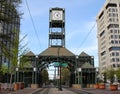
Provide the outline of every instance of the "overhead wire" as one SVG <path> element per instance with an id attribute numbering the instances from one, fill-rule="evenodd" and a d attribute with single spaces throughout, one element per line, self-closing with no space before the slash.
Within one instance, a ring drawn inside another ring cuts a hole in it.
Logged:
<path id="1" fill-rule="evenodd" d="M 80 46 L 81 48 L 86 41 L 91 33 L 94 29 L 96 25 L 96 23 L 95 23 L 90 30 L 85 37 L 85 39 L 81 42 Z M 76 54 L 79 50 L 79 47 L 75 52 Z"/>
<path id="2" fill-rule="evenodd" d="M 29 13 L 30 17 L 33 27 L 34 30 L 38 40 L 40 48 L 41 48 L 41 44 L 40 46 L 41 43 L 38 35 L 37 30 L 35 26 L 33 18 L 28 4 L 27 0 L 25 0 L 26 5 Z"/>
<path id="3" fill-rule="evenodd" d="M 83 45 L 86 41 L 93 30 L 95 28 L 96 24 L 97 23 L 95 23 L 87 34 L 84 40 L 81 42 L 80 47 L 83 46 Z M 76 54 L 79 50 L 79 47 L 75 52 Z M 109 4 L 111 1 L 112 0 L 109 0 Z"/>

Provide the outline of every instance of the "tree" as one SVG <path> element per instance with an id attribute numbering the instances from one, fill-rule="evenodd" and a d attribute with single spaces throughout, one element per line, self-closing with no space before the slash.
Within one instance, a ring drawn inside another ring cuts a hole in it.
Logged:
<path id="1" fill-rule="evenodd" d="M 43 83 L 47 83 L 49 81 L 49 77 L 47 69 L 43 69 L 41 73 L 42 77 L 42 79 Z"/>
<path id="2" fill-rule="evenodd" d="M 114 80 L 114 77 L 115 73 L 116 73 L 114 69 L 109 69 L 111 70 L 107 70 L 106 73 L 107 79 L 109 79 L 112 84 Z"/>
<path id="3" fill-rule="evenodd" d="M 120 78 L 120 69 L 119 67 L 116 71 L 116 75 L 119 80 Z"/>
<path id="4" fill-rule="evenodd" d="M 62 67 L 61 76 L 62 74 L 62 83 L 64 84 L 68 84 L 68 83 L 70 76 L 70 70 L 69 72 L 68 68 L 64 67 Z"/>

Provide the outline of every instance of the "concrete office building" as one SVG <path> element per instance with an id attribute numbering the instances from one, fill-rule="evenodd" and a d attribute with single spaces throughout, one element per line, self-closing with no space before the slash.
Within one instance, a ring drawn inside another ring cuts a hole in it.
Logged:
<path id="1" fill-rule="evenodd" d="M 99 65 L 100 71 L 101 73 L 110 68 L 116 69 L 120 67 L 120 0 L 106 0 L 105 3 L 100 11 L 97 16 L 97 29 L 98 45 L 98 51 L 99 61 Z"/>

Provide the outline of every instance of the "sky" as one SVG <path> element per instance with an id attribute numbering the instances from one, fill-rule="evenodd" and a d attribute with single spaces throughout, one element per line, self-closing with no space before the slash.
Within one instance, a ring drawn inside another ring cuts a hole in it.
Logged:
<path id="1" fill-rule="evenodd" d="M 24 41 L 29 44 L 26 46 L 36 55 L 40 54 L 43 51 L 48 48 L 48 44 L 49 36 L 48 38 L 49 26 L 49 9 L 52 8 L 58 7 L 63 8 L 65 8 L 65 22 L 66 26 L 65 27 L 66 39 L 66 43 L 65 47 L 76 55 L 78 55 L 82 52 L 84 51 L 85 52 L 89 55 L 92 56 L 94 56 L 95 67 L 98 67 L 98 49 L 97 36 L 97 32 L 96 17 L 103 5 L 105 1 L 106 0 L 21 0 L 23 1 L 21 5 L 20 6 L 20 12 L 24 14 L 22 15 L 21 20 L 21 36 L 27 35 L 26 39 Z M 33 26 L 31 18 L 32 15 L 33 23 L 34 21 L 34 26 Z M 31 14 L 31 16 L 30 17 L 29 10 Z M 24 1 L 27 1 L 27 3 L 26 5 L 26 2 Z M 27 9 L 27 5 L 28 4 L 28 7 Z"/>

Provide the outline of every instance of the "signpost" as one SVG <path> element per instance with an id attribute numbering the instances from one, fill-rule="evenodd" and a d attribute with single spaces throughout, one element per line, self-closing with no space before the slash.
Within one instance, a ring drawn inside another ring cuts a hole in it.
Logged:
<path id="1" fill-rule="evenodd" d="M 58 78 L 56 79 L 60 79 L 59 86 L 59 90 L 62 90 L 61 83 L 61 67 L 67 67 L 69 65 L 66 63 L 58 62 L 54 62 L 53 66 L 55 67 L 59 67 L 60 68 L 59 72 L 60 70 L 60 75 L 56 77 Z"/>

